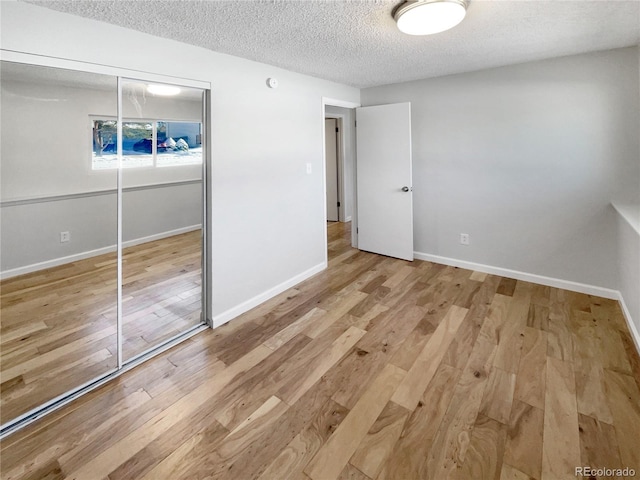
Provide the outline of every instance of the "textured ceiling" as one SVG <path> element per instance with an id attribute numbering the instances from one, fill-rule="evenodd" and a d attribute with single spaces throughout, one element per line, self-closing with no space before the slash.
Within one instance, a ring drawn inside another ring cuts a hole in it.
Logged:
<path id="1" fill-rule="evenodd" d="M 541 59 L 640 44 L 640 0 L 471 0 L 465 20 L 452 30 L 432 36 L 414 37 L 403 34 L 398 30 L 391 15 L 399 0 L 180 0 L 48 0 L 28 2 L 52 9 L 106 22 L 217 51 L 262 62 L 294 71 L 358 87 L 367 87 L 471 71 Z"/>

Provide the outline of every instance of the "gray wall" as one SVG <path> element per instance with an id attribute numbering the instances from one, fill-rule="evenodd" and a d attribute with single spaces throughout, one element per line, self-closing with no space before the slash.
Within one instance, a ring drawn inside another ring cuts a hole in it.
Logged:
<path id="1" fill-rule="evenodd" d="M 332 106 L 325 106 L 325 113 L 330 115 L 333 114 L 344 115 L 343 124 L 343 136 L 345 156 L 344 185 L 345 190 L 343 199 L 345 207 L 345 219 L 352 219 L 355 202 L 355 158 L 356 146 L 355 123 L 355 109 L 351 109 Z"/>
<path id="2" fill-rule="evenodd" d="M 637 204 L 640 195 L 639 124 L 638 51 L 634 47 L 542 61 L 466 74 L 366 89 L 362 91 L 362 105 L 408 102 L 412 103 L 415 251 L 618 290 L 616 214 L 609 203 L 616 198 Z M 459 233 L 470 233 L 470 246 L 459 246 Z"/>
<path id="3" fill-rule="evenodd" d="M 210 82 L 212 86 L 212 120 L 209 132 L 212 143 L 212 198 L 211 202 L 212 284 L 213 315 L 222 321 L 228 319 L 324 264 L 326 252 L 325 248 L 324 197 L 322 174 L 322 125 L 323 119 L 322 96 L 359 103 L 361 94 L 358 89 L 290 72 L 267 65 L 213 52 L 181 43 L 19 2 L 0 2 L 1 44 L 4 49 L 107 65 Z M 270 77 L 279 79 L 278 89 L 269 89 L 264 82 Z M 306 163 L 312 163 L 313 174 L 306 175 Z M 105 42 L 88 42 L 93 38 L 110 39 Z M 158 61 L 166 58 L 176 59 L 170 62 Z"/>

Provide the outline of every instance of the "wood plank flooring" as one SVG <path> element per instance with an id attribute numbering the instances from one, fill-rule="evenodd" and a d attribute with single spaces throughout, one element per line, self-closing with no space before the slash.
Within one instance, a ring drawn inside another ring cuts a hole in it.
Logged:
<path id="1" fill-rule="evenodd" d="M 257 479 L 268 480 L 395 479 L 575 479 L 574 467 L 633 468 L 640 473 L 640 362 L 619 307 L 614 301 L 421 261 L 407 262 L 350 249 L 348 228 L 338 222 L 329 227 L 330 268 L 221 327 L 200 334 L 1 442 L 1 478 L 6 479 Z"/>
<path id="2" fill-rule="evenodd" d="M 0 284 L 0 420 L 4 423 L 56 397 L 117 367 L 116 314 L 116 257 L 114 252 L 4 280 Z M 200 231 L 195 231 L 126 248 L 123 253 L 123 358 L 127 359 L 200 322 L 201 300 Z"/>

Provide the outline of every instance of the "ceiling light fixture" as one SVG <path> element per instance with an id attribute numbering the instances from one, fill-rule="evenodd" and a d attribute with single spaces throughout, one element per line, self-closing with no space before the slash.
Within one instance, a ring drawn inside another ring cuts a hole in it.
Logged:
<path id="1" fill-rule="evenodd" d="M 165 96 L 171 96 L 178 95 L 181 91 L 180 87 L 170 85 L 150 84 L 147 87 L 147 91 L 152 94 L 156 95 Z"/>
<path id="2" fill-rule="evenodd" d="M 464 19 L 466 12 L 467 4 L 467 0 L 408 0 L 395 11 L 394 18 L 397 23 L 399 30 L 410 35 L 427 35 L 442 32 L 452 28 L 459 24 Z"/>

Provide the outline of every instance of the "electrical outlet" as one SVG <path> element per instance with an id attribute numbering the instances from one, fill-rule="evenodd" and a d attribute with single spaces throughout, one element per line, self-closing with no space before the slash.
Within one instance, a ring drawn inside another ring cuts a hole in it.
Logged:
<path id="1" fill-rule="evenodd" d="M 470 241 L 469 234 L 461 233 L 460 236 L 460 244 L 465 246 L 469 245 Z"/>
<path id="2" fill-rule="evenodd" d="M 65 232 L 60 232 L 60 243 L 65 243 L 70 241 L 70 232 L 68 231 L 63 231 Z"/>

